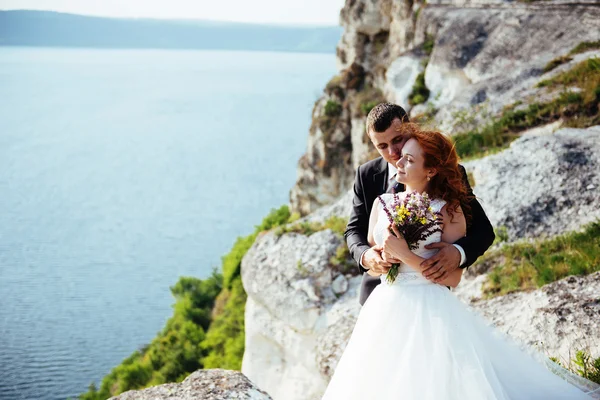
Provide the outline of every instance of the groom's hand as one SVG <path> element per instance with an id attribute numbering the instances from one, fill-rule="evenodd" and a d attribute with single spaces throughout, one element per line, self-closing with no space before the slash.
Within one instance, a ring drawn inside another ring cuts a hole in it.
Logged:
<path id="1" fill-rule="evenodd" d="M 363 266 L 370 270 L 372 272 L 378 274 L 386 274 L 391 266 L 391 263 L 383 259 L 382 254 L 382 247 L 378 246 L 374 246 L 367 250 L 363 256 Z"/>
<path id="2" fill-rule="evenodd" d="M 433 256 L 423 261 L 420 265 L 426 269 L 422 273 L 424 277 L 431 281 L 438 282 L 442 280 L 459 267 L 461 258 L 460 253 L 456 247 L 451 244 L 443 242 L 437 242 L 426 246 L 427 249 L 439 249 L 439 251 Z"/>

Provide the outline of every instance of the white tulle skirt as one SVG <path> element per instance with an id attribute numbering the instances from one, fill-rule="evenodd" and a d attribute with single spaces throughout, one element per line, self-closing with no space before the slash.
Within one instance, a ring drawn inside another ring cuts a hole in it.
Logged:
<path id="1" fill-rule="evenodd" d="M 381 284 L 372 293 L 362 309 L 351 337 L 323 398 L 327 400 L 371 399 L 384 400 L 454 400 L 517 399 L 528 400 L 591 399 L 589 392 L 597 389 L 597 385 L 580 378 L 576 385 L 567 381 L 575 376 L 567 372 L 562 378 L 549 371 L 545 362 L 534 354 L 523 351 L 513 342 L 493 328 L 458 300 L 446 287 L 430 283 L 417 274 L 410 276 L 403 273 L 393 285 Z"/>

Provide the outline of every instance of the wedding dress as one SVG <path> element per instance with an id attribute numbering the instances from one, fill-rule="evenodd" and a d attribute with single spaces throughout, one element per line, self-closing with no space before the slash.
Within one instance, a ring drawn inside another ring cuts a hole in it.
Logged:
<path id="1" fill-rule="evenodd" d="M 389 285 L 383 275 L 381 284 L 376 287 L 362 308 L 350 340 L 340 360 L 324 395 L 325 400 L 375 399 L 380 400 L 558 400 L 571 400 L 600 398 L 599 386 L 565 370 L 532 349 L 525 351 L 507 337 L 493 328 L 461 302 L 446 287 L 430 282 L 407 265 L 401 265 L 395 282 Z M 389 224 L 380 204 L 374 235 L 375 242 L 381 245 L 384 231 Z M 435 251 L 423 248 L 426 244 L 441 241 L 441 233 L 436 233 L 420 243 L 415 253 L 424 258 L 432 256 Z M 434 211 L 440 211 L 445 202 L 437 198 L 430 203 Z"/>

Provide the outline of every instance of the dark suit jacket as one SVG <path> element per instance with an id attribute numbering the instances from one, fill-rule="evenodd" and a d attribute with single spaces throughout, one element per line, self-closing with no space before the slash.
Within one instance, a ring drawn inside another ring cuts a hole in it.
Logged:
<path id="1" fill-rule="evenodd" d="M 369 217 L 374 201 L 378 195 L 385 193 L 388 180 L 388 163 L 380 157 L 362 165 L 358 168 L 354 184 L 353 209 L 345 233 L 346 241 L 351 254 L 359 266 L 360 270 L 363 274 L 360 297 L 360 303 L 363 304 L 373 290 L 380 282 L 379 277 L 373 277 L 363 272 L 367 271 L 360 266 L 360 258 L 364 251 L 370 248 L 367 239 Z M 495 237 L 492 226 L 484 211 L 473 195 L 470 202 L 472 219 L 467 228 L 467 235 L 455 242 L 463 248 L 467 261 L 460 267 L 464 268 L 473 264 L 477 258 L 483 254 L 493 242 Z M 474 195 L 468 181 L 464 167 L 460 166 L 469 194 Z"/>

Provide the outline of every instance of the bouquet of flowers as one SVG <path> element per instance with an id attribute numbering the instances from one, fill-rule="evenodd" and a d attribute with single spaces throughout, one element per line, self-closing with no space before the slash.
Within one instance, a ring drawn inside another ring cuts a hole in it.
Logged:
<path id="1" fill-rule="evenodd" d="M 381 196 L 378 197 L 381 203 L 391 225 L 395 225 L 407 243 L 410 250 L 414 250 L 418 248 L 418 242 L 423 240 L 435 233 L 442 231 L 442 215 L 438 212 L 433 212 L 428 194 L 424 192 L 423 195 L 416 191 L 409 193 L 402 199 L 395 192 L 391 204 L 386 204 Z M 397 277 L 399 264 L 393 264 L 388 273 L 386 279 L 388 283 L 393 283 Z M 390 225 L 390 232 L 394 234 L 391 227 Z"/>

